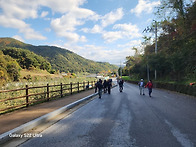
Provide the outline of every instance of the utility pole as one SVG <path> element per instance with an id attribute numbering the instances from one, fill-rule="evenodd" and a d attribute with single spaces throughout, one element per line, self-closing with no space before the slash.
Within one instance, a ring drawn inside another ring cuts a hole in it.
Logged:
<path id="1" fill-rule="evenodd" d="M 152 20 L 155 22 L 155 54 L 157 54 L 157 21 L 156 20 Z M 155 81 L 157 78 L 157 72 L 155 68 Z"/>
<path id="2" fill-rule="evenodd" d="M 148 62 L 147 60 L 147 74 L 148 82 L 150 79 L 150 75 Z M 148 56 L 147 59 L 148 61 Z"/>
<path id="3" fill-rule="evenodd" d="M 120 61 L 120 77 L 122 77 L 122 72 L 121 63 L 121 59 Z"/>

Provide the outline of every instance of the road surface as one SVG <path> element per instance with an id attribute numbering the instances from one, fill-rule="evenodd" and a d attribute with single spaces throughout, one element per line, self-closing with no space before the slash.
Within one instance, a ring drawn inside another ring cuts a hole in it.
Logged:
<path id="1" fill-rule="evenodd" d="M 146 96 L 139 95 L 139 89 L 136 85 L 125 83 L 124 88 L 122 93 L 119 92 L 118 87 L 113 88 L 111 94 L 103 94 L 102 99 L 98 99 L 98 97 L 93 100 L 50 127 L 43 131 L 40 136 L 36 136 L 20 145 L 22 147 L 40 146 L 45 147 L 56 147 L 60 146 L 69 147 L 192 147 L 196 146 L 196 98 L 159 89 L 153 89 L 152 95 L 151 99 L 147 94 L 147 89 L 145 89 Z"/>

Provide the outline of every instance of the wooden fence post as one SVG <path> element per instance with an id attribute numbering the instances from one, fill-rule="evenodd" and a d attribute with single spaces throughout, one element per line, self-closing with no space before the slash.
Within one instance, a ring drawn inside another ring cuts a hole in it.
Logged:
<path id="1" fill-rule="evenodd" d="M 91 81 L 92 87 L 93 89 L 93 81 Z"/>
<path id="2" fill-rule="evenodd" d="M 28 94 L 29 96 L 28 89 L 28 85 L 26 85 L 26 106 L 27 108 L 29 106 L 28 102 L 29 104 L 29 98 Z"/>
<path id="3" fill-rule="evenodd" d="M 49 101 L 49 84 L 47 84 L 47 101 Z"/>
<path id="4" fill-rule="evenodd" d="M 63 97 L 63 87 L 61 82 L 61 97 Z"/>
<path id="5" fill-rule="evenodd" d="M 72 81 L 70 84 L 70 93 L 72 96 Z"/>
<path id="6" fill-rule="evenodd" d="M 85 82 L 83 82 L 83 90 L 85 90 Z"/>
<path id="7" fill-rule="evenodd" d="M 80 89 L 79 85 L 80 86 L 79 82 L 77 83 L 78 87 L 78 94 L 79 92 L 79 87 Z"/>

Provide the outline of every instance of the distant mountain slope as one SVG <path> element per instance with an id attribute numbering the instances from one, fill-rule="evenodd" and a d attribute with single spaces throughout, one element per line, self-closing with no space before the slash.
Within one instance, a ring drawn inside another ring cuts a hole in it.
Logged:
<path id="1" fill-rule="evenodd" d="M 66 49 L 61 48 L 53 46 L 35 46 L 28 44 L 26 44 L 22 42 L 12 38 L 0 38 L 0 46 L 3 47 L 13 47 L 27 49 L 37 54 L 42 56 L 49 61 L 53 69 L 58 70 L 62 72 L 79 72 L 86 71 L 84 72 L 94 73 L 102 71 L 109 70 L 117 69 L 118 67 L 114 65 L 112 65 L 106 62 L 97 62 L 90 60 L 84 58 Z"/>

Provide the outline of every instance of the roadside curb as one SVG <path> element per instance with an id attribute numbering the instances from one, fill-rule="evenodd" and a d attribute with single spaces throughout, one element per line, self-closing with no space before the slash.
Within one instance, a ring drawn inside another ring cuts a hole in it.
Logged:
<path id="1" fill-rule="evenodd" d="M 74 107 L 77 105 L 78 105 L 83 102 L 88 100 L 97 95 L 99 94 L 97 93 L 93 93 L 95 94 L 92 94 L 81 99 L 72 103 L 60 108 L 54 111 L 37 118 L 16 128 L 13 129 L 0 135 L 0 144 L 2 144 L 12 139 L 10 136 L 10 134 L 21 134 L 41 124 L 51 119 L 51 118 L 56 116 Z"/>

